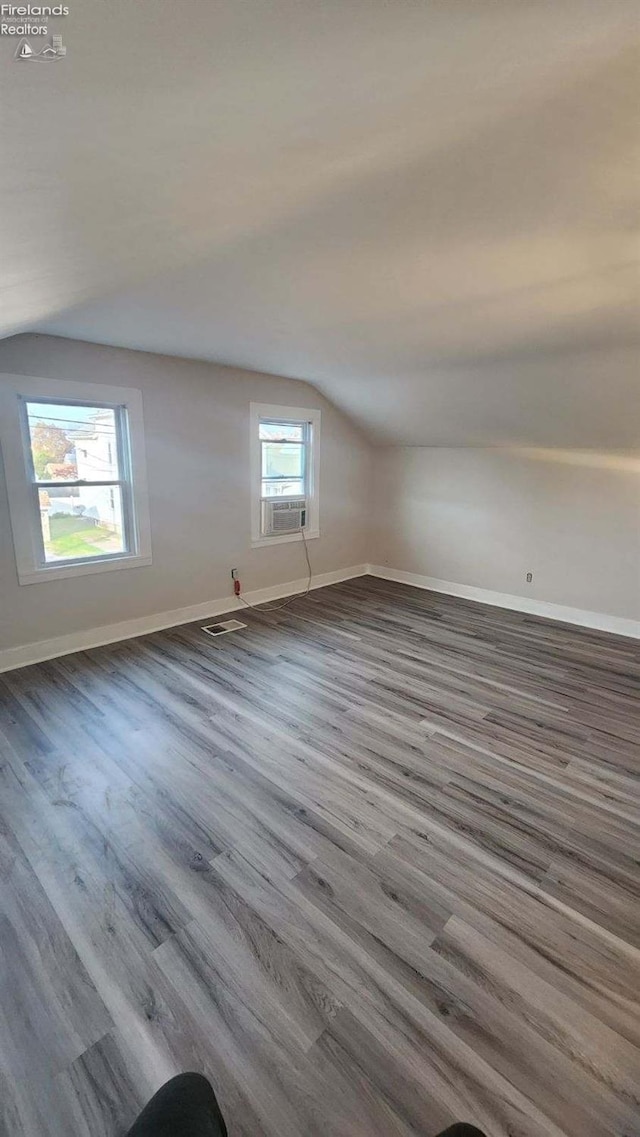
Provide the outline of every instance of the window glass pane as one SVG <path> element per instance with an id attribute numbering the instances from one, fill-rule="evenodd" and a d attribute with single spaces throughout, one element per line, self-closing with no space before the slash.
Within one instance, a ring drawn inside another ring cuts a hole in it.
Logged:
<path id="1" fill-rule="evenodd" d="M 259 436 L 260 440 L 273 440 L 304 441 L 304 432 L 306 424 L 300 423 L 274 423 L 260 422 L 259 427 Z"/>
<path id="2" fill-rule="evenodd" d="M 40 521 L 47 563 L 79 558 L 83 559 L 126 552 L 124 532 L 121 490 L 119 486 L 76 487 L 61 487 L 39 490 Z"/>
<path id="3" fill-rule="evenodd" d="M 89 406 L 53 404 L 33 401 L 26 403 L 31 449 L 35 474 L 37 481 L 65 481 L 78 479 L 91 480 L 119 480 L 116 415 L 114 409 Z"/>
<path id="4" fill-rule="evenodd" d="M 263 442 L 262 447 L 262 478 L 277 477 L 287 477 L 304 478 L 305 448 L 302 444 Z"/>
<path id="5" fill-rule="evenodd" d="M 301 496 L 305 493 L 303 480 L 278 480 L 274 481 L 262 480 L 262 497 L 286 497 Z"/>

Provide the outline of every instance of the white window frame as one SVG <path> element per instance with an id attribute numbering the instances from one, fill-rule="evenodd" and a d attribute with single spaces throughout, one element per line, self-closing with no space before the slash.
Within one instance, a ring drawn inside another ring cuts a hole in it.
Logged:
<path id="1" fill-rule="evenodd" d="M 251 498 L 251 544 L 253 548 L 304 540 L 302 532 L 264 536 L 261 530 L 262 473 L 261 466 L 261 447 L 259 435 L 259 426 L 261 421 L 305 423 L 309 424 L 308 452 L 306 476 L 306 523 L 304 527 L 304 539 L 308 540 L 320 537 L 320 441 L 321 413 L 319 409 L 302 408 L 251 402 L 250 407 L 250 476 Z"/>
<path id="2" fill-rule="evenodd" d="M 0 378 L 0 436 L 6 479 L 18 579 L 21 586 L 70 577 L 148 565 L 152 563 L 142 400 L 141 392 L 136 389 L 4 374 Z M 125 466 L 119 479 L 126 482 L 130 508 L 127 522 L 128 552 L 63 562 L 43 562 L 40 519 L 34 506 L 34 483 L 30 444 L 26 421 L 25 403 L 31 400 L 74 403 L 112 408 L 122 417 L 126 416 L 126 433 L 127 452 L 124 456 Z"/>

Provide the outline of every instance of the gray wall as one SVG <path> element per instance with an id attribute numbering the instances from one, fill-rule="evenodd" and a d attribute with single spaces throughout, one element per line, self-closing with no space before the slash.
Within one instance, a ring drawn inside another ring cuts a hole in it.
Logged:
<path id="1" fill-rule="evenodd" d="M 0 463 L 0 647 L 6 648 L 230 596 L 230 567 L 238 566 L 245 591 L 303 578 L 307 573 L 302 548 L 298 543 L 250 549 L 249 401 L 321 408 L 322 414 L 321 485 L 321 536 L 308 544 L 315 574 L 363 563 L 367 558 L 366 522 L 372 451 L 360 432 L 308 384 L 237 369 L 39 335 L 22 335 L 0 342 L 0 383 L 3 372 L 135 387 L 143 392 L 153 549 L 153 566 L 21 586 L 17 580 L 3 470 Z"/>
<path id="2" fill-rule="evenodd" d="M 296 544 L 250 549 L 248 408 L 251 400 L 322 408 L 321 537 L 309 543 L 314 572 L 320 573 L 368 562 L 453 582 L 632 619 L 640 619 L 640 453 L 567 450 L 399 447 L 372 449 L 358 430 L 308 384 L 231 368 L 45 336 L 25 335 L 0 342 L 0 373 L 17 373 L 138 387 L 143 391 L 154 559 L 153 566 L 20 587 L 17 582 L 3 472 L 0 465 L 0 647 L 7 648 L 230 596 L 229 568 L 239 566 L 245 591 L 286 582 L 305 575 L 302 549 Z M 524 583 L 527 570 L 535 573 L 532 585 Z"/>
<path id="3" fill-rule="evenodd" d="M 370 559 L 373 563 L 462 584 L 632 619 L 640 619 L 640 453 L 529 449 L 423 448 L 392 448 L 376 451 L 376 529 Z M 531 586 L 524 581 L 528 570 L 535 574 Z"/>

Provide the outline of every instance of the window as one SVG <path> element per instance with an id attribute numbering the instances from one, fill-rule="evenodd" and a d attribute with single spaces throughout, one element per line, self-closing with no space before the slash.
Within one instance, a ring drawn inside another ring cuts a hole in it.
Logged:
<path id="1" fill-rule="evenodd" d="M 252 545 L 259 546 L 280 542 L 302 540 L 302 530 L 306 538 L 319 537 L 319 491 L 320 411 L 261 404 L 251 404 Z"/>
<path id="2" fill-rule="evenodd" d="M 7 376 L 0 398 L 0 432 L 5 466 L 18 575 L 21 584 L 151 563 L 141 396 L 136 390 Z"/>

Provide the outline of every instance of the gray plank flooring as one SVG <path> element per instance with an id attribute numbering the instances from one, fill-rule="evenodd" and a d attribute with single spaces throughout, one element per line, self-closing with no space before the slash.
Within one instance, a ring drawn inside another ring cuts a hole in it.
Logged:
<path id="1" fill-rule="evenodd" d="M 147 1098 L 166 1078 L 184 1069 L 202 1070 L 213 1082 L 235 1137 L 428 1137 L 454 1120 L 474 1121 L 492 1137 L 638 1137 L 640 1133 L 640 644 L 366 577 L 322 590 L 275 613 L 246 612 L 247 630 L 213 641 L 192 625 L 44 663 L 0 676 L 0 1087 L 4 1132 L 12 1137 L 121 1137 Z"/>

